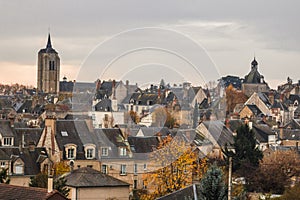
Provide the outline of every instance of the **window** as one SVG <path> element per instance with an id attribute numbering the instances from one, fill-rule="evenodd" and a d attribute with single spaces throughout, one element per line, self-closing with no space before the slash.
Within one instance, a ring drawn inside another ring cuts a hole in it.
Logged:
<path id="1" fill-rule="evenodd" d="M 0 163 L 0 167 L 3 168 L 5 168 L 6 165 L 5 162 L 1 161 Z"/>
<path id="2" fill-rule="evenodd" d="M 15 174 L 23 174 L 23 165 L 16 165 L 15 170 L 16 168 Z"/>
<path id="3" fill-rule="evenodd" d="M 12 143 L 13 139 L 12 137 L 4 137 L 3 140 L 3 146 L 12 146 L 12 145 L 13 141 Z"/>
<path id="4" fill-rule="evenodd" d="M 134 169 L 133 167 L 134 174 L 137 174 L 138 172 L 138 165 L 136 164 L 134 164 Z"/>
<path id="5" fill-rule="evenodd" d="M 133 185 L 133 189 L 137 189 L 137 187 L 138 181 L 136 180 L 134 180 Z"/>
<path id="6" fill-rule="evenodd" d="M 122 164 L 121 167 L 120 171 L 120 175 L 126 175 L 126 165 Z"/>
<path id="7" fill-rule="evenodd" d="M 144 166 L 144 170 L 147 170 L 147 164 L 145 162 Z"/>
<path id="8" fill-rule="evenodd" d="M 120 156 L 126 156 L 126 148 L 125 147 L 121 147 L 120 150 Z"/>
<path id="9" fill-rule="evenodd" d="M 101 156 L 108 156 L 108 148 L 106 147 L 102 147 L 101 150 Z"/>
<path id="10" fill-rule="evenodd" d="M 61 135 L 64 137 L 67 137 L 68 135 L 67 131 L 61 131 Z"/>
<path id="11" fill-rule="evenodd" d="M 107 165 L 102 165 L 101 167 L 101 171 L 103 174 L 107 174 Z"/>
<path id="12" fill-rule="evenodd" d="M 49 70 L 55 70 L 55 65 L 54 61 L 49 61 Z"/>
<path id="13" fill-rule="evenodd" d="M 85 144 L 84 146 L 84 150 L 86 159 L 94 159 L 95 157 L 95 150 L 96 146 L 93 144 Z"/>
<path id="14" fill-rule="evenodd" d="M 70 159 L 74 159 L 75 156 L 74 155 L 75 149 L 73 148 L 69 148 L 67 151 L 67 158 Z"/>
<path id="15" fill-rule="evenodd" d="M 76 159 L 76 156 L 77 152 L 76 154 L 77 150 L 76 152 L 77 145 L 73 144 L 66 144 L 65 146 L 65 150 L 66 158 L 69 159 Z"/>
<path id="16" fill-rule="evenodd" d="M 87 165 L 88 168 L 93 168 L 93 165 Z"/>
<path id="17" fill-rule="evenodd" d="M 90 148 L 86 150 L 86 158 L 89 159 L 93 159 L 94 157 L 94 149 L 92 148 Z"/>

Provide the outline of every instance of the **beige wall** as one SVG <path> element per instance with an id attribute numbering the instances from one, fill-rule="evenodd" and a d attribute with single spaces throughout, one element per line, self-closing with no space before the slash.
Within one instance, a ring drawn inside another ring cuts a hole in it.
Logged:
<path id="1" fill-rule="evenodd" d="M 10 176 L 10 185 L 21 186 L 29 187 L 30 180 L 30 176 Z"/>
<path id="2" fill-rule="evenodd" d="M 76 192 L 76 188 L 71 188 L 69 195 L 69 198 L 73 199 L 87 200 L 96 199 L 101 200 L 105 200 L 110 198 L 113 199 L 124 200 L 128 200 L 129 198 L 129 187 L 127 186 L 120 187 L 118 186 L 116 187 L 105 187 L 85 188 L 77 188 L 77 190 Z"/>

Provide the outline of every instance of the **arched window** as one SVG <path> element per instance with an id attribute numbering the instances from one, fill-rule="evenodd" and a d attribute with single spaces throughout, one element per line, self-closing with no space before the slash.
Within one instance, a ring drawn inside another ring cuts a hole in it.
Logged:
<path id="1" fill-rule="evenodd" d="M 66 144 L 65 147 L 65 154 L 67 159 L 76 159 L 76 155 L 77 151 L 76 152 L 77 146 L 78 145 L 72 144 Z"/>
<path id="2" fill-rule="evenodd" d="M 84 144 L 85 155 L 86 159 L 94 159 L 95 157 L 95 145 L 93 144 L 86 144 L 85 146 Z"/>

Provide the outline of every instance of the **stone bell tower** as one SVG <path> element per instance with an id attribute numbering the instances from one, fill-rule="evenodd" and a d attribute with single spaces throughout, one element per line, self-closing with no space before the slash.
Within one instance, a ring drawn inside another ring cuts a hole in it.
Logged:
<path id="1" fill-rule="evenodd" d="M 57 52 L 52 47 L 50 34 L 49 32 L 46 48 L 42 49 L 38 52 L 38 62 L 37 85 L 38 92 L 57 94 L 59 91 L 60 66 L 60 59 Z"/>

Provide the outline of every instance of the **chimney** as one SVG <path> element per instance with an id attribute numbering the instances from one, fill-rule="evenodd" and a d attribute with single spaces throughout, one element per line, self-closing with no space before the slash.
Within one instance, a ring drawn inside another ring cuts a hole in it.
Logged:
<path id="1" fill-rule="evenodd" d="M 126 95 L 130 94 L 129 93 L 129 80 L 126 80 L 126 88 L 127 90 Z"/>
<path id="2" fill-rule="evenodd" d="M 53 177 L 49 175 L 48 176 L 48 193 L 52 192 L 53 190 Z"/>
<path id="3" fill-rule="evenodd" d="M 279 128 L 279 136 L 280 138 L 278 139 L 283 140 L 284 136 L 283 135 L 283 127 L 281 125 Z"/>
<path id="4" fill-rule="evenodd" d="M 114 79 L 112 82 L 112 91 L 113 99 L 116 99 L 116 95 L 115 86 L 116 82 Z"/>
<path id="5" fill-rule="evenodd" d="M 253 126 L 253 122 L 249 121 L 248 126 L 249 126 L 249 130 L 252 130 Z"/>
<path id="6" fill-rule="evenodd" d="M 101 85 L 101 80 L 99 79 L 97 79 L 96 84 L 96 91 L 98 91 L 100 89 Z"/>

